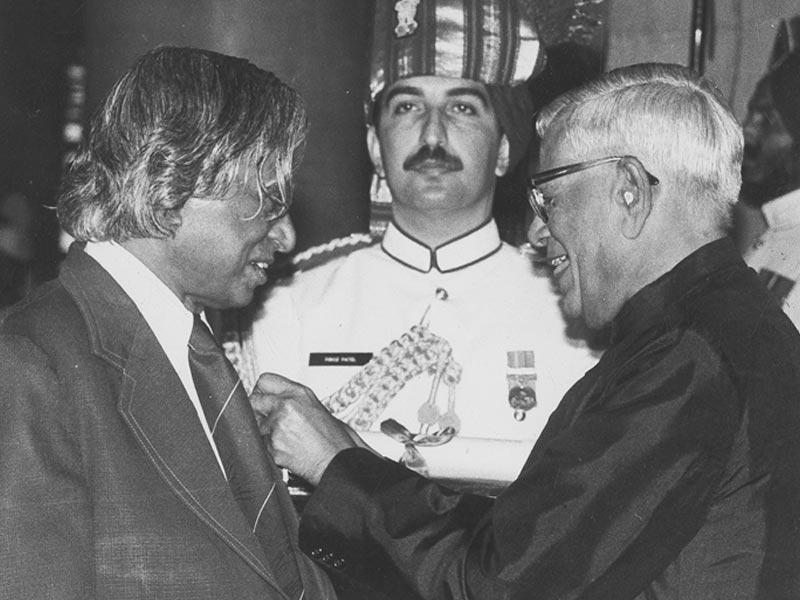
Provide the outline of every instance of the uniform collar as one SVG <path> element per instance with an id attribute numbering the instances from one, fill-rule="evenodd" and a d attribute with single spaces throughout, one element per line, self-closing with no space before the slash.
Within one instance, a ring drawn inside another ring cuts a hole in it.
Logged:
<path id="1" fill-rule="evenodd" d="M 382 240 L 382 248 L 384 252 L 397 261 L 413 269 L 426 273 L 434 269 L 444 273 L 455 271 L 474 264 L 487 258 L 498 251 L 502 244 L 495 221 L 491 219 L 485 223 L 435 248 L 429 247 L 402 230 L 393 222 L 389 224 Z"/>

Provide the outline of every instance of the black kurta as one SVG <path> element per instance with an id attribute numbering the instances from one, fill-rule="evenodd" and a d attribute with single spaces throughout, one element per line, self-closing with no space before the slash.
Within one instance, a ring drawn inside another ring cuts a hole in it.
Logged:
<path id="1" fill-rule="evenodd" d="M 762 599 L 800 598 L 800 335 L 742 262 L 729 240 L 719 240 L 701 248 L 629 300 L 613 323 L 613 341 L 600 362 L 566 394 L 535 446 L 517 481 L 494 501 L 451 492 L 398 465 L 357 449 L 344 451 L 333 460 L 307 506 L 301 522 L 301 546 L 344 578 L 360 579 L 392 596 L 397 576 L 414 586 L 424 598 L 614 599 Z"/>

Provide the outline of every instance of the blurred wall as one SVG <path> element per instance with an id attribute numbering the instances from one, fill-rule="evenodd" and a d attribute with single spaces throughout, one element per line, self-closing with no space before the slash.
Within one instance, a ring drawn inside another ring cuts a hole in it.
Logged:
<path id="1" fill-rule="evenodd" d="M 715 0 L 709 3 L 713 8 L 713 18 L 715 25 L 710 42 L 713 53 L 707 59 L 705 73 L 714 80 L 729 100 L 737 117 L 743 118 L 746 113 L 746 106 L 758 80 L 765 71 L 775 36 L 775 27 L 780 19 L 800 13 L 800 4 L 795 0 Z M 607 64 L 608 68 L 644 61 L 656 61 L 673 62 L 688 65 L 690 48 L 690 35 L 693 0 L 610 0 Z"/>
<path id="2" fill-rule="evenodd" d="M 188 45 L 244 57 L 260 67 L 274 72 L 303 95 L 308 107 L 310 126 L 305 158 L 296 179 L 295 203 L 291 213 L 298 231 L 298 250 L 358 230 L 368 230 L 368 206 L 367 193 L 371 171 L 365 147 L 362 99 L 366 73 L 364 65 L 368 41 L 367 31 L 371 18 L 371 0 L 135 0 L 89 0 L 85 3 L 87 84 L 90 107 L 95 104 L 136 57 L 157 45 Z"/>
<path id="3" fill-rule="evenodd" d="M 60 256 L 57 244 L 58 229 L 54 211 L 44 208 L 53 205 L 59 181 L 62 151 L 61 139 L 66 98 L 65 71 L 68 64 L 77 58 L 83 40 L 80 0 L 0 0 L 0 229 L 6 251 L 13 231 L 29 238 L 18 242 L 17 247 L 30 246 L 24 253 L 26 277 L 32 284 L 54 277 Z M 33 223 L 20 229 L 23 214 L 31 216 Z M 4 271 L 0 276 L 9 278 Z M 0 287 L 9 282 L 1 281 Z"/>

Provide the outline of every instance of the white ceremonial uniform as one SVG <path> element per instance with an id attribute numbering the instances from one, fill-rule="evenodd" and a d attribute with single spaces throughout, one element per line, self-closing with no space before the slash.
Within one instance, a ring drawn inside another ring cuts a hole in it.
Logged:
<path id="1" fill-rule="evenodd" d="M 800 188 L 763 205 L 762 210 L 769 228 L 745 254 L 746 263 L 758 272 L 762 280 L 781 303 L 783 308 L 796 327 L 800 328 L 800 252 Z"/>
<path id="2" fill-rule="evenodd" d="M 380 432 L 380 422 L 393 418 L 414 434 L 424 430 L 418 418 L 421 405 L 430 404 L 433 387 L 437 414 L 455 416 L 461 427 L 454 439 L 437 447 L 417 447 L 430 476 L 480 480 L 513 481 L 553 409 L 566 391 L 598 360 L 583 341 L 568 338 L 558 301 L 548 277 L 536 274 L 529 258 L 500 240 L 494 221 L 438 248 L 434 253 L 391 224 L 380 243 L 295 275 L 288 283 L 275 285 L 242 341 L 244 378 L 251 386 L 258 372 L 276 372 L 307 385 L 322 399 L 334 394 L 363 368 L 364 363 L 399 338 L 391 355 L 403 361 L 403 334 L 419 323 L 434 342 L 425 357 L 416 359 L 417 374 L 407 382 L 389 367 L 374 392 L 372 401 L 401 388 L 369 426 L 364 439 L 383 454 L 397 460 L 404 451 L 404 444 Z M 509 389 L 521 381 L 535 390 L 535 406 L 515 412 L 509 403 Z M 443 375 L 435 387 L 436 373 Z"/>

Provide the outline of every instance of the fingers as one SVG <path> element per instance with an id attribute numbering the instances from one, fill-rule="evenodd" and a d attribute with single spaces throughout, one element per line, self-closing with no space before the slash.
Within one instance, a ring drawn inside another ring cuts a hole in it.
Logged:
<path id="1" fill-rule="evenodd" d="M 280 375 L 272 373 L 264 373 L 259 376 L 250 396 L 250 403 L 256 413 L 268 418 L 282 402 L 288 401 L 317 400 L 312 391 L 304 386 Z"/>
<path id="2" fill-rule="evenodd" d="M 256 420 L 261 433 L 269 438 L 269 443 L 275 445 L 275 436 L 286 437 L 289 433 L 304 431 L 308 429 L 305 423 L 333 419 L 311 390 L 301 384 L 274 373 L 263 373 L 258 379 L 249 399 L 256 416 Z"/>
<path id="3" fill-rule="evenodd" d="M 260 375 L 249 401 L 255 412 L 260 432 L 265 436 L 265 442 L 276 463 L 315 485 L 333 457 L 341 450 L 358 445 L 352 438 L 345 426 L 333 417 L 317 399 L 310 389 L 284 377 L 269 373 Z"/>
<path id="4" fill-rule="evenodd" d="M 260 376 L 248 399 L 255 414 L 258 427 L 262 435 L 269 436 L 275 425 L 282 404 L 296 394 L 296 388 L 297 384 L 288 379 L 276 374 L 267 373 Z"/>
<path id="5" fill-rule="evenodd" d="M 269 452 L 277 464 L 282 467 L 290 468 L 289 458 L 283 450 L 284 441 L 275 440 L 283 435 L 282 428 L 291 432 L 292 430 L 290 409 L 293 404 L 291 394 L 263 393 L 255 387 L 249 399 L 255 415 L 257 425 Z"/>
<path id="6" fill-rule="evenodd" d="M 282 395 L 292 393 L 297 393 L 301 391 L 311 392 L 306 387 L 294 381 L 275 373 L 262 373 L 259 377 L 253 391 L 254 393 Z"/>

